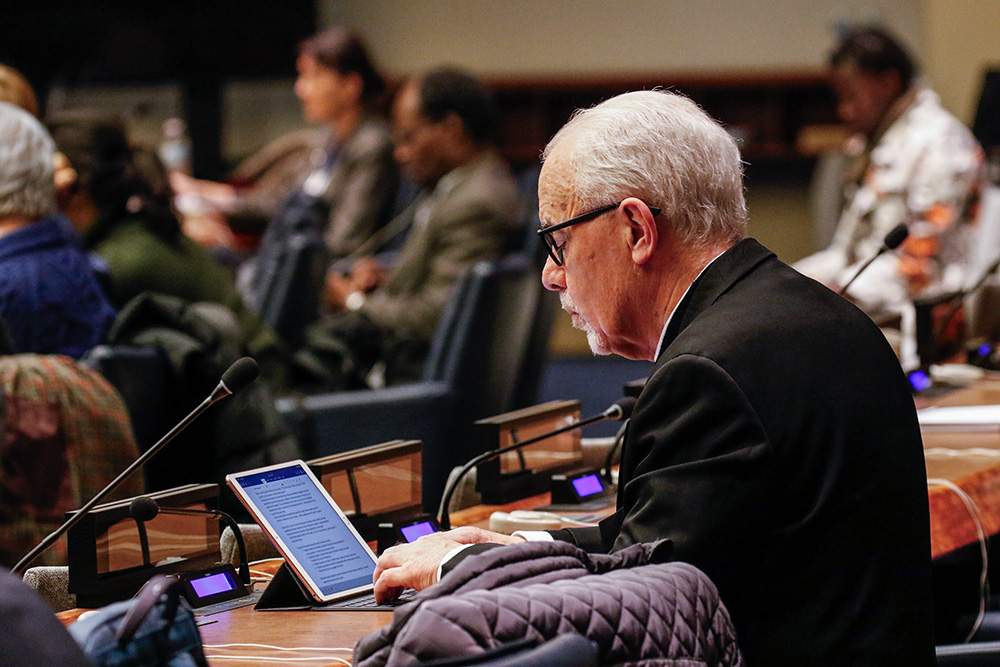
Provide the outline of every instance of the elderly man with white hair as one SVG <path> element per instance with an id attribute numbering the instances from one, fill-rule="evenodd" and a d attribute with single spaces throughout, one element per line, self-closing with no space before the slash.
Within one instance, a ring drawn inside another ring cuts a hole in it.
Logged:
<path id="1" fill-rule="evenodd" d="M 53 158 L 54 145 L 48 133 L 33 116 L 12 104 L 0 102 L 0 314 L 9 332 L 16 353 L 66 354 L 76 359 L 104 340 L 115 316 L 115 311 L 104 294 L 86 257 L 76 244 L 70 223 L 56 211 Z"/>
<path id="2" fill-rule="evenodd" d="M 551 253 L 541 276 L 545 286 L 559 293 L 576 326 L 586 331 L 594 352 L 655 361 L 625 434 L 616 512 L 594 527 L 506 536 L 466 527 L 386 550 L 375 572 L 376 597 L 387 600 L 406 587 L 424 588 L 474 552 L 527 539 L 565 539 L 590 552 L 613 552 L 636 543 L 671 539 L 675 558 L 701 568 L 715 583 L 731 615 L 748 665 L 934 665 L 926 476 L 914 406 L 900 367 L 881 333 L 861 311 L 826 288 L 792 270 L 745 233 L 746 221 L 740 156 L 732 137 L 688 99 L 666 91 L 623 94 L 575 116 L 548 145 L 539 184 L 541 234 Z"/>

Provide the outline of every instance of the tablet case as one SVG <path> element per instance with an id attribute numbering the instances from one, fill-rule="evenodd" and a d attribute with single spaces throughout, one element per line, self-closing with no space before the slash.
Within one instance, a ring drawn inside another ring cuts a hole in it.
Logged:
<path id="1" fill-rule="evenodd" d="M 323 605 L 316 602 L 285 562 L 278 569 L 263 592 L 254 609 L 260 611 L 285 611 L 308 610 Z"/>

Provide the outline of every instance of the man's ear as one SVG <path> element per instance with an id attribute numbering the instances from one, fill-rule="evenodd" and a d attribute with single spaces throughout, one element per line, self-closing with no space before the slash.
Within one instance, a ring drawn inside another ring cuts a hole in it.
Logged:
<path id="1" fill-rule="evenodd" d="M 350 72 L 344 75 L 347 85 L 350 86 L 351 96 L 360 103 L 364 93 L 364 81 L 360 74 L 356 72 Z"/>
<path id="2" fill-rule="evenodd" d="M 895 100 L 906 92 L 903 87 L 901 78 L 898 72 L 890 69 L 876 75 L 884 92 L 888 99 Z"/>
<path id="3" fill-rule="evenodd" d="M 67 157 L 62 152 L 56 151 L 53 156 L 54 172 L 54 179 L 56 188 L 57 196 L 64 197 L 71 195 L 77 191 L 78 187 L 78 173 L 72 166 Z"/>
<path id="4" fill-rule="evenodd" d="M 642 200 L 635 198 L 626 198 L 621 205 L 628 221 L 628 242 L 633 261 L 639 265 L 646 263 L 653 256 L 659 241 L 658 229 L 655 218 L 649 208 Z"/>
<path id="5" fill-rule="evenodd" d="M 456 113 L 452 111 L 447 113 L 440 122 L 450 136 L 454 137 L 457 141 L 464 138 L 466 134 L 466 130 L 465 125 L 460 116 Z"/>

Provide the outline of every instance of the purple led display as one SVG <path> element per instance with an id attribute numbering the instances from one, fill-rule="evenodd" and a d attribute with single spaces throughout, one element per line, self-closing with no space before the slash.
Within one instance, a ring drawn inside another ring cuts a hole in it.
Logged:
<path id="1" fill-rule="evenodd" d="M 418 539 L 419 537 L 437 532 L 432 522 L 428 521 L 422 522 L 403 527 L 400 529 L 404 539 L 408 542 L 412 542 Z"/>
<path id="2" fill-rule="evenodd" d="M 591 495 L 603 492 L 604 488 L 597 474 L 591 474 L 572 480 L 572 483 L 578 495 L 582 498 Z"/>
<path id="3" fill-rule="evenodd" d="M 190 583 L 194 591 L 200 598 L 204 598 L 221 593 L 234 590 L 235 586 L 227 574 L 224 572 L 197 579 L 192 579 Z"/>

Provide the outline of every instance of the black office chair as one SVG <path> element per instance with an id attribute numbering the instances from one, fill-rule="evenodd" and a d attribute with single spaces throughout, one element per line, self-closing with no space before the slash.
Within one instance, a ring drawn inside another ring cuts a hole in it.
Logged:
<path id="1" fill-rule="evenodd" d="M 299 190 L 288 198 L 270 224 L 255 255 L 240 270 L 239 287 L 246 303 L 256 309 L 262 320 L 272 328 L 292 350 L 302 345 L 305 327 L 316 320 L 329 257 L 323 236 L 329 217 L 330 203 L 321 196 L 313 196 Z"/>
<path id="2" fill-rule="evenodd" d="M 175 421 L 167 396 L 169 389 L 169 370 L 163 353 L 157 347 L 134 345 L 101 345 L 92 349 L 80 360 L 82 364 L 96 371 L 106 379 L 120 394 L 128 410 L 139 449 L 144 452 L 150 447 L 172 427 Z"/>
<path id="3" fill-rule="evenodd" d="M 302 236 L 292 236 L 279 251 L 280 257 L 276 259 L 275 270 L 269 281 L 262 285 L 258 309 L 261 319 L 273 329 L 284 342 L 294 349 L 302 343 L 303 333 L 308 325 L 317 319 L 321 288 L 325 276 L 327 252 L 321 240 Z"/>
<path id="4" fill-rule="evenodd" d="M 435 511 L 449 471 L 482 450 L 473 428 L 473 420 L 514 409 L 519 401 L 535 401 L 543 360 L 532 348 L 543 335 L 538 329 L 551 327 L 551 317 L 539 314 L 540 307 L 554 308 L 552 301 L 542 302 L 543 288 L 531 260 L 521 253 L 497 261 L 477 264 L 460 282 L 440 324 L 420 382 L 369 391 L 340 392 L 278 401 L 279 410 L 293 423 L 309 456 L 322 456 L 398 438 L 423 440 L 423 487 L 425 511 Z M 535 386 L 526 387 L 525 378 Z"/>

